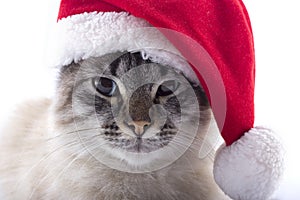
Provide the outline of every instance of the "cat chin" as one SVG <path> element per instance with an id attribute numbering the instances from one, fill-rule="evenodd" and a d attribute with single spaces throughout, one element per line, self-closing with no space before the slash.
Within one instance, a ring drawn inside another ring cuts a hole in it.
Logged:
<path id="1" fill-rule="evenodd" d="M 151 165 L 152 165 L 153 160 L 162 159 L 158 157 L 157 153 L 153 152 L 146 153 L 142 152 L 131 152 L 124 150 L 122 150 L 118 152 L 115 156 L 121 160 L 127 162 L 128 165 L 134 167 L 134 168 L 139 167 L 145 167 Z"/>
<path id="2" fill-rule="evenodd" d="M 158 150 L 147 153 L 141 152 L 131 152 L 121 149 L 106 149 L 106 152 L 109 152 L 110 156 L 106 156 L 105 160 L 102 154 L 101 160 L 104 165 L 108 166 L 107 167 L 115 169 L 121 171 L 133 173 L 144 173 L 156 171 L 164 168 L 170 165 L 176 161 L 182 154 L 179 152 L 174 154 L 174 149 L 167 146 Z"/>
<path id="3" fill-rule="evenodd" d="M 123 171 L 133 173 L 143 173 L 157 170 L 159 167 L 157 162 L 154 161 L 162 160 L 163 159 L 159 158 L 157 154 L 152 152 L 148 153 L 136 152 L 130 152 L 125 150 L 119 149 L 111 149 L 106 152 L 110 152 L 110 156 L 104 156 L 107 158 L 102 157 L 101 162 L 107 166 L 107 167 L 119 170 L 119 171 Z"/>

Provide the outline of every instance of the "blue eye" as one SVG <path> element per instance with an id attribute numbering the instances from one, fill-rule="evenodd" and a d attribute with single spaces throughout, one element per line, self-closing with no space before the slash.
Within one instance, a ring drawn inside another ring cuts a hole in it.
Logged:
<path id="1" fill-rule="evenodd" d="M 94 78 L 93 82 L 94 86 L 99 93 L 105 96 L 110 97 L 114 95 L 117 89 L 117 84 L 112 80 L 108 78 L 102 77 L 96 77 L 98 78 Z"/>

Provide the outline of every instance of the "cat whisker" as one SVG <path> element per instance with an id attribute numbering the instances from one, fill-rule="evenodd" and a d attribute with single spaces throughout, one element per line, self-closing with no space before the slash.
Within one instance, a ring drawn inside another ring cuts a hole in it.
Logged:
<path id="1" fill-rule="evenodd" d="M 74 134 L 85 131 L 95 130 L 99 129 L 100 130 L 104 130 L 103 128 L 99 127 L 92 127 L 94 128 L 89 128 L 76 130 L 64 133 L 62 133 L 58 135 L 57 135 L 54 137 L 46 139 L 46 141 L 50 141 L 60 137 L 72 134 Z"/>
<path id="2" fill-rule="evenodd" d="M 100 143 L 95 142 L 91 144 L 88 145 L 90 146 L 86 146 L 85 149 L 87 149 L 89 154 L 93 156 L 95 155 L 91 154 L 90 150 L 91 151 L 93 151 L 93 150 L 98 148 L 104 144 L 106 144 L 105 140 L 104 142 Z"/>
<path id="3" fill-rule="evenodd" d="M 187 148 L 187 151 L 189 151 L 198 157 L 198 155 L 201 150 L 202 145 L 204 145 L 204 143 L 202 143 L 200 147 L 199 145 L 199 147 L 192 144 Z M 182 146 L 180 147 L 186 148 L 186 144 L 181 141 L 177 140 L 173 140 L 173 144 L 171 144 L 175 146 L 175 148 L 173 149 L 177 150 L 176 146 L 174 145 Z M 214 157 L 214 152 L 212 147 L 208 154 L 206 155 L 211 159 L 215 158 Z"/>
<path id="4" fill-rule="evenodd" d="M 64 150 L 65 147 L 71 146 L 77 143 L 75 142 L 77 141 L 73 141 L 71 142 L 70 142 L 66 144 L 62 145 L 58 147 L 52 151 L 48 153 L 44 156 L 35 164 L 26 172 L 26 174 L 21 177 L 17 182 L 15 187 L 15 191 L 19 190 L 18 189 L 18 188 L 22 182 L 23 181 L 25 180 L 27 176 L 29 176 L 31 172 L 43 162 L 47 160 L 49 157 L 55 153 L 60 150 Z"/>
<path id="5" fill-rule="evenodd" d="M 79 153 L 75 153 L 70 156 L 70 157 L 74 157 L 72 156 L 76 155 L 75 158 L 74 158 L 62 169 L 60 173 L 57 174 L 53 181 L 55 182 L 56 179 L 65 173 L 65 172 L 77 159 L 85 153 L 87 152 L 85 151 L 83 151 Z"/>
<path id="6" fill-rule="evenodd" d="M 217 141 L 215 142 L 213 143 L 215 144 L 209 144 L 207 140 L 208 140 L 207 138 L 208 136 L 206 135 L 202 136 L 202 135 L 200 136 L 196 135 L 198 136 L 193 136 L 189 135 L 189 132 L 182 130 L 181 129 L 182 133 L 187 133 L 183 136 L 186 137 L 188 139 L 192 139 L 197 142 L 204 143 L 205 141 L 205 143 L 213 148 L 216 147 L 219 142 L 219 138 L 221 138 L 217 135 L 212 136 L 215 137 Z M 210 132 L 209 134 L 211 134 Z M 216 134 L 215 132 L 214 134 Z"/>
<path id="7" fill-rule="evenodd" d="M 43 182 L 47 180 L 47 178 L 49 178 L 52 172 L 56 170 L 57 170 L 58 167 L 60 167 L 60 164 L 57 163 L 56 168 L 52 168 L 52 170 L 48 170 L 50 171 L 40 180 L 39 181 L 37 185 L 35 185 L 35 187 L 31 193 L 28 199 L 32 199 L 33 196 L 35 192 Z M 83 153 L 82 151 L 81 153 L 82 149 L 80 149 L 80 150 L 72 154 L 65 159 L 61 161 L 61 165 L 62 164 L 70 158 L 74 156 L 75 155 L 77 155 Z M 49 168 L 46 164 L 45 169 L 49 169 Z M 77 144 L 79 144 L 75 142 L 73 145 L 69 145 L 72 146 Z"/>
<path id="8" fill-rule="evenodd" d="M 85 166 L 93 157 L 91 154 L 89 157 L 82 165 L 79 169 L 78 171 L 81 171 Z"/>
<path id="9" fill-rule="evenodd" d="M 190 152 L 198 158 L 200 159 L 199 154 L 201 150 L 202 146 L 200 147 L 195 146 L 191 146 L 186 150 Z M 205 158 L 207 158 L 211 160 L 212 161 L 213 161 L 215 156 L 215 152 L 212 148 L 206 155 Z M 179 145 L 181 144 L 176 144 Z M 202 145 L 204 145 L 203 143 Z"/>
<path id="10" fill-rule="evenodd" d="M 194 153 L 200 150 L 198 149 L 197 149 L 192 145 L 191 144 L 188 148 L 187 144 L 179 140 L 173 139 L 172 142 L 174 143 L 169 143 L 175 146 L 176 145 L 180 146 L 181 147 L 185 148 L 190 151 Z M 176 150 L 177 150 L 177 148 L 173 148 Z"/>
<path id="11" fill-rule="evenodd" d="M 85 142 L 81 140 L 84 139 L 90 140 L 96 138 L 104 134 L 102 133 L 98 134 L 92 135 L 79 135 L 79 137 L 80 141 L 84 143 Z"/>

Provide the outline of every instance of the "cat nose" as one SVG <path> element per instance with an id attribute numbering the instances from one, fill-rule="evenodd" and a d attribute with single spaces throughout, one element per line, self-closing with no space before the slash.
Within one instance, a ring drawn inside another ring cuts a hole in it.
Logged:
<path id="1" fill-rule="evenodd" d="M 150 124 L 150 122 L 144 121 L 132 121 L 128 123 L 127 123 L 130 128 L 133 129 L 134 133 L 138 136 L 142 136 Z"/>

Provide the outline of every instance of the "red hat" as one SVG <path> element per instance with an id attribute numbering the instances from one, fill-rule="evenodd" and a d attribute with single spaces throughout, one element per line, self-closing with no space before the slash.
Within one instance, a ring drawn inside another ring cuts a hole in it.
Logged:
<path id="1" fill-rule="evenodd" d="M 56 50 L 57 54 L 55 64 L 59 66 L 67 65 L 93 56 L 99 56 L 118 51 L 142 51 L 153 59 L 159 62 L 174 62 L 181 63 L 179 58 L 175 56 L 168 60 L 161 56 L 161 52 L 152 49 L 162 49 L 182 56 L 191 64 L 187 69 L 179 65 L 178 67 L 188 75 L 193 76 L 192 69 L 203 86 L 208 97 L 220 131 L 226 145 L 219 148 L 214 165 L 214 173 L 215 179 L 224 192 L 234 199 L 267 199 L 274 191 L 282 173 L 282 155 L 281 146 L 271 130 L 260 127 L 253 128 L 254 118 L 254 98 L 255 64 L 253 38 L 250 21 L 245 7 L 241 0 L 192 0 L 169 1 L 161 0 L 62 0 L 58 17 L 59 45 Z"/>

